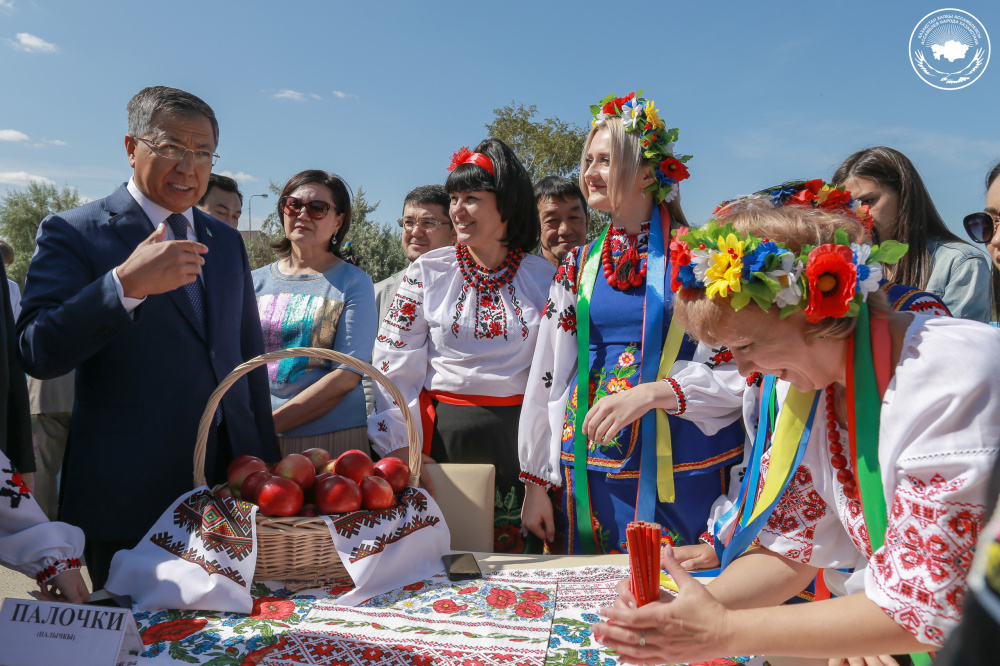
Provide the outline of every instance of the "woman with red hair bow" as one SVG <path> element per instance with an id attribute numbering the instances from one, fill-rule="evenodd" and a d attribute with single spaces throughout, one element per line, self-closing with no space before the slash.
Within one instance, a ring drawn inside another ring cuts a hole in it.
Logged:
<path id="1" fill-rule="evenodd" d="M 450 200 L 450 215 L 457 237 L 456 245 L 429 251 L 411 264 L 382 323 L 375 344 L 372 363 L 400 388 L 414 417 L 422 423 L 423 447 L 426 462 L 487 463 L 496 467 L 495 551 L 520 552 L 526 545 L 520 529 L 520 510 L 524 489 L 518 478 L 517 439 L 518 417 L 553 268 L 547 261 L 530 253 L 539 242 L 540 227 L 530 177 L 513 152 L 499 139 L 486 139 L 471 152 L 465 147 L 454 155 L 446 185 Z M 402 410 L 380 386 L 375 389 L 376 410 L 368 420 L 369 434 L 377 453 L 407 458 L 407 447 Z"/>

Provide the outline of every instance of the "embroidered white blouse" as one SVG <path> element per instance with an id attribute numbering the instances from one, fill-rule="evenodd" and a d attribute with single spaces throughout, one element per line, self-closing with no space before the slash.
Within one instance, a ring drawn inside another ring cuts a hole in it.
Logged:
<path id="1" fill-rule="evenodd" d="M 560 265 L 548 294 L 548 301 L 530 369 L 518 433 L 519 454 L 522 479 L 543 486 L 558 487 L 562 485 L 560 457 L 566 408 L 577 369 L 576 305 L 577 301 L 577 251 L 569 253 Z M 746 381 L 739 373 L 729 351 L 700 344 L 690 360 L 677 360 L 672 366 L 667 380 L 677 397 L 679 409 L 669 413 L 694 422 L 705 435 L 710 437 L 739 418 Z M 644 248 L 647 231 L 640 236 L 639 243 Z M 605 280 L 599 269 L 597 280 Z"/>
<path id="2" fill-rule="evenodd" d="M 478 291 L 466 282 L 459 266 L 455 247 L 447 247 L 429 251 L 411 264 L 380 327 L 374 347 L 372 365 L 388 376 L 405 396 L 414 419 L 420 424 L 419 395 L 422 389 L 469 395 L 505 397 L 523 394 L 549 287 L 555 267 L 547 261 L 534 255 L 525 255 L 512 281 L 496 290 Z M 375 410 L 368 420 L 368 432 L 375 449 L 382 455 L 407 445 L 402 412 L 385 390 L 375 383 Z"/>
<path id="3" fill-rule="evenodd" d="M 763 546 L 790 559 L 821 568 L 855 568 L 855 572 L 846 583 L 846 593 L 862 592 L 921 642 L 939 646 L 960 619 L 967 575 L 984 517 L 984 498 L 987 481 L 1000 444 L 1000 358 L 1000 330 L 966 320 L 915 315 L 906 333 L 900 359 L 882 402 L 879 438 L 879 463 L 889 517 L 884 546 L 872 554 L 859 502 L 847 499 L 830 461 L 826 427 L 814 427 L 801 464 L 758 539 Z M 789 384 L 778 381 L 778 399 L 782 404 Z M 840 431 L 841 442 L 847 442 L 847 432 Z"/>
<path id="4" fill-rule="evenodd" d="M 19 473 L 15 471 L 8 458 L 0 451 L 0 564 L 34 578 L 39 583 L 46 581 L 62 571 L 80 568 L 81 564 L 79 559 L 83 551 L 84 535 L 80 528 L 61 522 L 49 522 L 41 508 L 30 494 Z"/>

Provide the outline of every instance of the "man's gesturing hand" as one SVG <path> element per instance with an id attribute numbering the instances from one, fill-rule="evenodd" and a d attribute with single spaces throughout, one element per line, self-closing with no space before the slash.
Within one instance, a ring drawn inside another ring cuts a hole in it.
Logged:
<path id="1" fill-rule="evenodd" d="M 161 223 L 147 239 L 140 243 L 124 263 L 118 266 L 117 272 L 125 297 L 141 299 L 153 294 L 165 293 L 196 280 L 205 261 L 201 255 L 208 253 L 208 248 L 203 244 L 193 241 L 163 241 L 166 231 L 166 223 Z"/>

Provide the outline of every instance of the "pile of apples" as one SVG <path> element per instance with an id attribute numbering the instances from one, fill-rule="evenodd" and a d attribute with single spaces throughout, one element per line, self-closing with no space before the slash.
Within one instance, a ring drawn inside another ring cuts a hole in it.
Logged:
<path id="1" fill-rule="evenodd" d="M 257 457 L 244 455 L 234 459 L 227 469 L 228 485 L 223 485 L 214 492 L 217 497 L 231 496 L 257 504 L 261 513 L 268 516 L 312 516 L 344 513 L 363 509 L 374 510 L 392 508 L 397 502 L 395 495 L 407 486 L 410 474 L 409 466 L 398 458 L 386 457 L 374 464 L 367 454 L 359 450 L 349 450 L 334 460 L 329 452 L 321 448 L 313 448 L 298 454 L 288 454 L 280 462 L 269 465 Z"/>

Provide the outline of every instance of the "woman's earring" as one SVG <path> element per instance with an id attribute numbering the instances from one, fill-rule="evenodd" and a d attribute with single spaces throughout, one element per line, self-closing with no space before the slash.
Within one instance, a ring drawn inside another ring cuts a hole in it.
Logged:
<path id="1" fill-rule="evenodd" d="M 644 200 L 646 198 L 646 194 L 644 191 L 641 195 L 641 196 Z"/>

